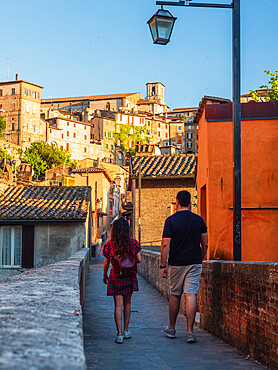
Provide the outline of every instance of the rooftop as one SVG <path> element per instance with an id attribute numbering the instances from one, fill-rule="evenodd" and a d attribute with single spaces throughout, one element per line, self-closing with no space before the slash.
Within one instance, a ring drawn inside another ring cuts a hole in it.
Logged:
<path id="1" fill-rule="evenodd" d="M 74 97 L 60 98 L 56 98 L 42 99 L 41 101 L 42 105 L 44 103 L 46 103 L 63 102 L 72 101 L 100 100 L 118 99 L 137 94 L 139 93 L 126 93 L 124 94 L 111 94 L 105 95 L 85 96 Z"/>
<path id="2" fill-rule="evenodd" d="M 77 173 L 81 173 L 79 174 L 86 173 L 102 173 L 107 177 L 108 181 L 112 182 L 112 180 L 106 170 L 107 169 L 102 168 L 92 167 L 84 167 L 86 168 L 81 168 L 73 170 L 72 173 L 72 174 Z"/>
<path id="3" fill-rule="evenodd" d="M 16 80 L 12 81 L 0 82 L 0 85 L 14 84 L 19 83 L 26 83 L 40 88 L 44 88 L 44 87 L 30 82 L 23 80 Z"/>
<path id="4" fill-rule="evenodd" d="M 189 177 L 193 178 L 195 174 L 196 156 L 192 154 L 183 155 L 161 155 L 149 156 L 135 157 L 131 158 L 131 176 L 136 179 L 139 175 L 139 164 L 141 164 L 141 169 L 142 177 L 164 178 L 173 177 Z"/>
<path id="5" fill-rule="evenodd" d="M 90 202 L 90 187 L 79 187 L 75 186 L 71 187 L 28 186 L 20 187 L 12 186 L 7 188 L 0 196 L 0 221 L 9 221 L 13 220 L 18 221 L 26 221 L 30 220 L 45 221 L 55 221 L 59 220 L 64 221 L 81 221 L 86 220 Z"/>

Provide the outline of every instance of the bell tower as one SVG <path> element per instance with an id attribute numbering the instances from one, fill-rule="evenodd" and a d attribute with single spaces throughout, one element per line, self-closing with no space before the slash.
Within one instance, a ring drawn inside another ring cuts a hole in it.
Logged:
<path id="1" fill-rule="evenodd" d="M 155 83 L 147 83 L 147 100 L 152 102 L 164 105 L 165 104 L 164 99 L 164 87 L 165 87 L 162 83 L 158 82 L 153 82 Z"/>

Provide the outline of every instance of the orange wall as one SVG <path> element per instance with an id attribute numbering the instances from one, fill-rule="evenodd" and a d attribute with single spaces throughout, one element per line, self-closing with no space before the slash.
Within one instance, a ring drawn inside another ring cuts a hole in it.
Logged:
<path id="1" fill-rule="evenodd" d="M 198 211 L 207 221 L 209 237 L 209 259 L 232 259 L 233 210 L 229 209 L 233 204 L 232 143 L 232 121 L 219 122 L 205 121 L 205 111 L 199 122 L 199 150 L 197 175 Z M 242 207 L 278 206 L 278 119 L 242 120 Z M 242 260 L 249 261 L 278 261 L 278 209 L 274 210 L 242 210 Z M 200 189 L 206 185 L 206 215 L 204 215 L 204 191 Z"/>

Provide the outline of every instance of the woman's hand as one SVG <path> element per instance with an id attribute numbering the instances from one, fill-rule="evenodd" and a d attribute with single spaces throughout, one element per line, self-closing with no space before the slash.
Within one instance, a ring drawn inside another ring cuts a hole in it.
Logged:
<path id="1" fill-rule="evenodd" d="M 104 275 L 103 276 L 103 282 L 104 284 L 108 284 L 108 275 L 106 274 Z"/>

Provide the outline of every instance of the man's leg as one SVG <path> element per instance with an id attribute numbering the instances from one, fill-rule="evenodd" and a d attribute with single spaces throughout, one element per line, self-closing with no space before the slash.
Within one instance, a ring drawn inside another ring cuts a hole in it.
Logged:
<path id="1" fill-rule="evenodd" d="M 197 308 L 197 298 L 196 294 L 185 293 L 186 308 L 187 328 L 187 333 L 192 332 L 193 334 L 193 330 L 195 319 Z"/>
<path id="2" fill-rule="evenodd" d="M 181 296 L 179 296 L 171 294 L 170 298 L 169 307 L 169 324 L 168 328 L 171 329 L 175 329 L 176 320 L 179 312 Z"/>

